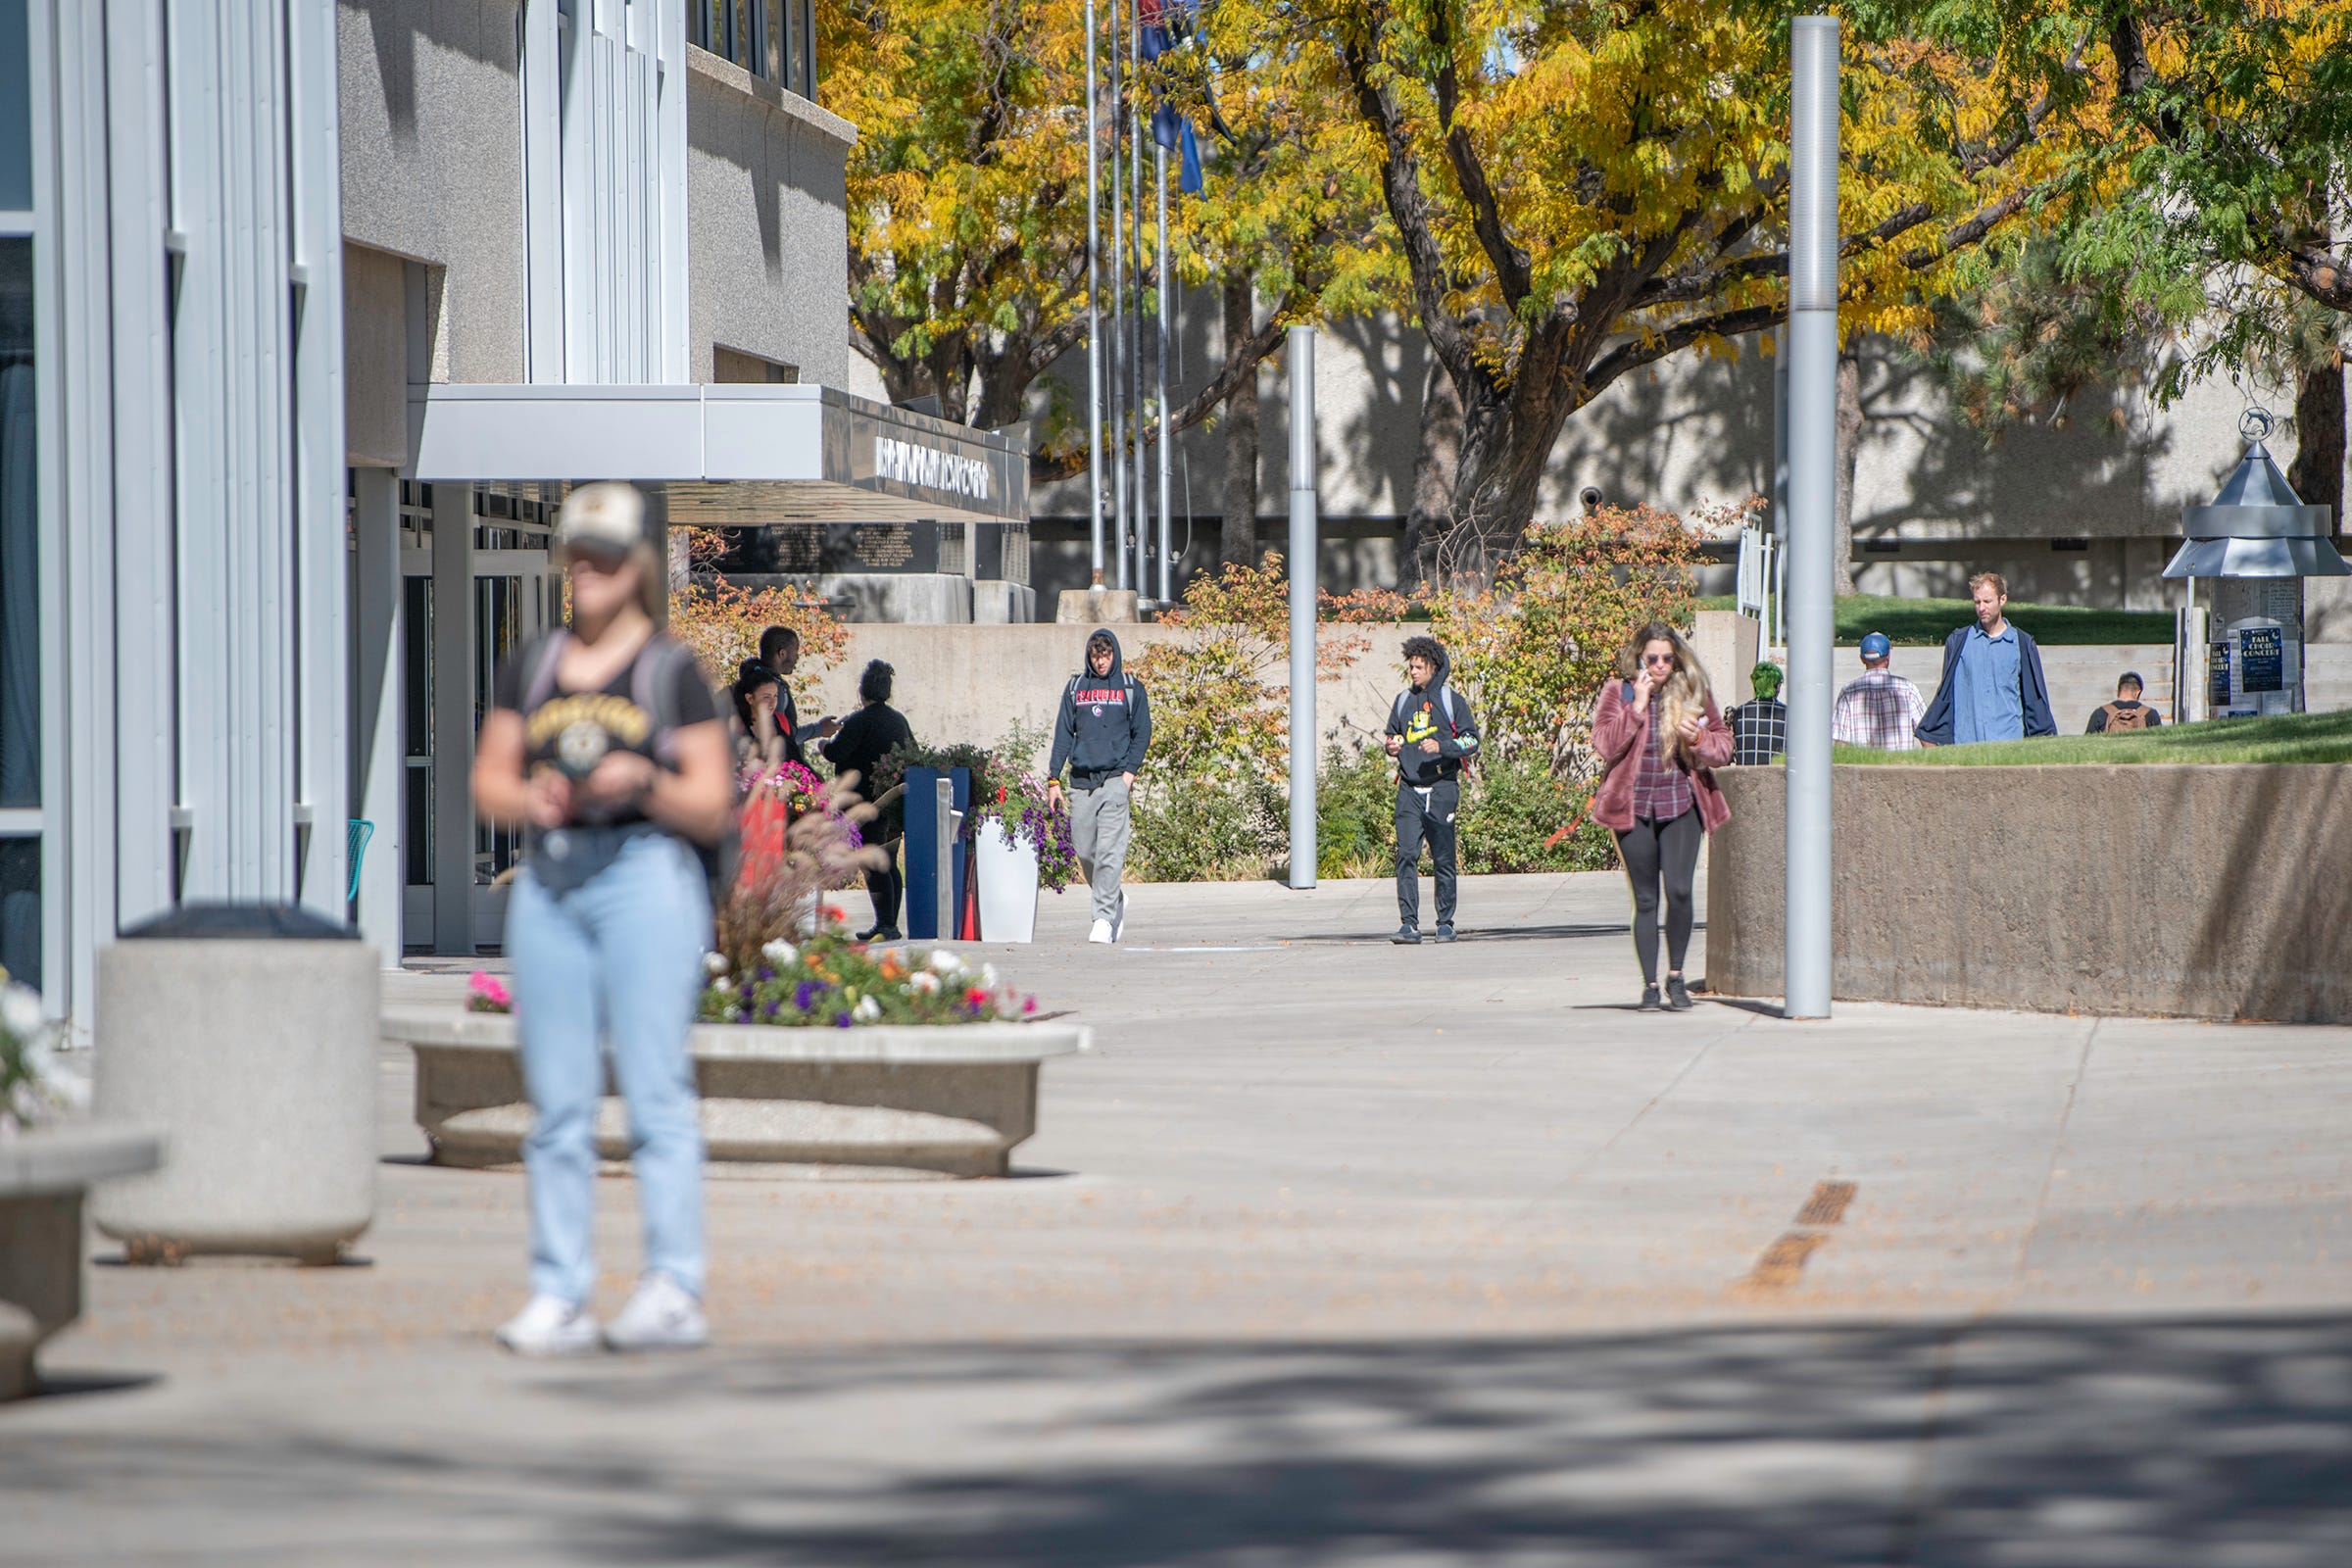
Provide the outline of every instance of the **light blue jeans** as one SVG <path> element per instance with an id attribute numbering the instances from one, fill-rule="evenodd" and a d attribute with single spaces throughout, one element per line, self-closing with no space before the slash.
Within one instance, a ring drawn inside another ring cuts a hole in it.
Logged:
<path id="1" fill-rule="evenodd" d="M 595 1279 L 592 1240 L 596 1115 L 605 1083 L 604 1043 L 611 1047 L 613 1078 L 626 1104 L 644 1238 L 645 1266 L 700 1297 L 705 1276 L 701 1136 L 687 1036 L 695 1015 L 711 917 L 706 876 L 693 850 L 667 833 L 630 837 L 610 863 L 556 892 L 528 866 L 514 881 L 506 928 L 524 1083 L 537 1116 L 524 1148 L 531 1214 L 531 1289 L 577 1304 L 588 1300 Z"/>

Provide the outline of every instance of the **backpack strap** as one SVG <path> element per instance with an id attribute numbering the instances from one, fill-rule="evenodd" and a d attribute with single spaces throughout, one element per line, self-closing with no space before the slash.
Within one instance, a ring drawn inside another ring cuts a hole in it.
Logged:
<path id="1" fill-rule="evenodd" d="M 674 765 L 677 729 L 682 716 L 677 710 L 674 698 L 680 655 L 690 659 L 694 656 L 685 645 L 658 632 L 636 658 L 631 676 L 632 698 L 636 705 L 651 716 L 654 722 L 653 753 L 661 761 Z"/>
<path id="2" fill-rule="evenodd" d="M 545 703 L 553 694 L 561 656 L 568 641 L 568 632 L 561 627 L 544 635 L 528 653 L 533 662 L 529 667 L 529 675 L 523 686 L 521 710 L 526 714 Z"/>

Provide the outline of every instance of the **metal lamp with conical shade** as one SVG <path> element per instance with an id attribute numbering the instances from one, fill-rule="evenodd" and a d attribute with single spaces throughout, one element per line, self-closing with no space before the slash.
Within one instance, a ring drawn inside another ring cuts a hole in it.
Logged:
<path id="1" fill-rule="evenodd" d="M 2352 576 L 2352 568 L 2331 541 L 2332 520 L 2328 507 L 2301 503 L 2264 445 L 2276 424 L 2266 410 L 2249 409 L 2239 423 L 2251 445 L 2211 503 L 2183 508 L 2184 543 L 2162 573 L 2167 579 Z"/>

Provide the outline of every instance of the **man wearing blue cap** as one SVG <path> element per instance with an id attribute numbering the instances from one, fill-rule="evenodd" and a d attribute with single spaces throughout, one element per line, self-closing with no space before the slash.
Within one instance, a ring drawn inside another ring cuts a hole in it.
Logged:
<path id="1" fill-rule="evenodd" d="M 1833 713 L 1833 738 L 1836 743 L 1894 751 L 1918 750 L 1921 744 L 1914 732 L 1928 705 L 1914 684 L 1890 671 L 1891 644 L 1886 634 L 1875 631 L 1864 636 L 1859 651 L 1866 671 L 1839 691 Z"/>

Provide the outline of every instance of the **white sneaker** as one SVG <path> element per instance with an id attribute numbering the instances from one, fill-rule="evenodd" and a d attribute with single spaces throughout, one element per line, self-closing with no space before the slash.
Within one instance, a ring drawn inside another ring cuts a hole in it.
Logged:
<path id="1" fill-rule="evenodd" d="M 1124 924 L 1128 910 L 1128 894 L 1122 887 L 1114 915 L 1109 924 L 1109 941 L 1115 944 L 1122 939 Z"/>
<path id="2" fill-rule="evenodd" d="M 626 1306 L 604 1330 L 604 1344 L 615 1351 L 696 1348 L 709 1344 L 708 1322 L 696 1298 L 662 1273 L 645 1275 Z"/>
<path id="3" fill-rule="evenodd" d="M 495 1331 L 496 1342 L 514 1353 L 538 1358 L 584 1354 L 600 1348 L 599 1328 L 593 1317 L 579 1305 L 549 1295 L 534 1295 L 520 1313 Z"/>
<path id="4" fill-rule="evenodd" d="M 1088 940 L 1095 944 L 1109 944 L 1114 941 L 1113 926 L 1110 921 L 1098 918 L 1093 922 Z"/>

